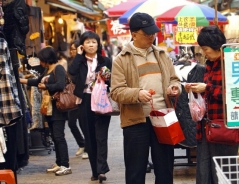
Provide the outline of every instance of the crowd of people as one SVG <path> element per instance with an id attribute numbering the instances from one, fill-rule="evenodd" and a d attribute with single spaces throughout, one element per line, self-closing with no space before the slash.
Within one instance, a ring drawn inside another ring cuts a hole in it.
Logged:
<path id="1" fill-rule="evenodd" d="M 174 145 L 159 143 L 148 115 L 153 107 L 158 110 L 168 108 L 173 108 L 172 99 L 181 95 L 182 91 L 186 94 L 191 90 L 196 93 L 201 93 L 207 104 L 205 117 L 212 119 L 224 119 L 223 115 L 221 60 L 220 47 L 226 43 L 226 38 L 220 29 L 216 26 L 204 27 L 198 35 L 198 43 L 207 59 L 205 67 L 201 66 L 201 74 L 197 76 L 197 80 L 188 82 L 186 75 L 185 87 L 181 85 L 181 80 L 177 73 L 173 64 L 165 51 L 161 50 L 153 44 L 156 34 L 159 30 L 153 18 L 145 13 L 135 13 L 131 18 L 129 24 L 132 40 L 122 48 L 119 48 L 119 52 L 113 61 L 109 58 L 102 55 L 102 47 L 100 38 L 95 32 L 87 31 L 82 34 L 79 41 L 73 42 L 70 46 L 70 57 L 68 61 L 67 71 L 76 87 L 74 93 L 77 99 L 78 108 L 67 113 L 59 112 L 53 100 L 53 114 L 45 117 L 49 125 L 56 152 L 55 164 L 46 171 L 51 172 L 58 176 L 71 174 L 68 152 L 64 131 L 66 119 L 79 148 L 75 155 L 89 158 L 91 169 L 91 181 L 99 180 L 101 182 L 106 180 L 106 173 L 111 171 L 107 162 L 108 144 L 108 132 L 111 116 L 94 113 L 91 108 L 91 101 L 92 85 L 102 67 L 107 67 L 111 73 L 111 79 L 104 81 L 108 85 L 107 90 L 113 100 L 120 104 L 120 111 L 121 127 L 123 131 L 123 142 L 125 173 L 125 184 L 145 184 L 149 154 L 151 154 L 154 170 L 155 184 L 173 184 L 174 152 Z M 238 145 L 215 144 L 207 141 L 205 135 L 205 120 L 197 122 L 197 136 L 195 132 L 195 140 L 197 137 L 197 165 L 196 184 L 217 184 L 218 181 L 212 157 L 217 156 L 224 156 L 237 155 Z M 38 54 L 41 64 L 46 70 L 38 79 L 20 79 L 20 82 L 32 86 L 36 86 L 40 89 L 47 89 L 51 95 L 64 89 L 66 74 L 64 68 L 57 64 L 57 57 L 53 47 L 45 47 Z M 153 96 L 150 92 L 151 88 L 156 92 Z M 202 55 L 197 54 L 196 61 Z M 77 126 L 78 121 L 81 132 Z M 56 78 L 54 78 L 54 69 Z"/>

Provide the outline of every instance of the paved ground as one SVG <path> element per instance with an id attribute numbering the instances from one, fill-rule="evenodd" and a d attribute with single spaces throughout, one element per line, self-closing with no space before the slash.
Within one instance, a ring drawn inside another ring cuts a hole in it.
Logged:
<path id="1" fill-rule="evenodd" d="M 77 149 L 77 145 L 67 125 L 66 127 L 66 137 L 68 144 L 70 160 L 70 164 L 73 173 L 69 175 L 63 176 L 56 176 L 53 174 L 48 174 L 44 171 L 54 163 L 55 157 L 55 153 L 53 152 L 49 155 L 47 151 L 40 151 L 34 152 L 30 157 L 29 163 L 18 175 L 18 184 L 95 184 L 99 182 L 90 182 L 91 172 L 90 167 L 89 160 L 84 160 L 80 157 L 76 157 L 75 153 Z M 110 169 L 110 172 L 106 174 L 107 178 L 106 184 L 124 184 L 124 170 L 122 137 L 122 129 L 120 128 L 119 117 L 112 117 L 112 118 L 109 130 L 109 141 L 108 146 L 109 148 L 108 161 Z M 195 166 L 175 166 L 174 171 L 174 184 L 195 184 L 195 172 L 196 174 Z M 154 177 L 153 172 L 146 174 L 146 184 L 154 184 Z M 175 155 L 180 156 L 186 154 L 184 149 L 175 149 Z M 185 162 L 186 164 L 186 159 L 179 159 L 174 162 Z"/>

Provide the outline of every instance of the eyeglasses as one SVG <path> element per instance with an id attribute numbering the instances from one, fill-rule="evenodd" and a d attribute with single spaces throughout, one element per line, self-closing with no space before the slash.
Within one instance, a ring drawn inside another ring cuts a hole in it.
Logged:
<path id="1" fill-rule="evenodd" d="M 70 48 L 70 52 L 71 51 L 77 50 L 77 49 Z"/>
<path id="2" fill-rule="evenodd" d="M 155 37 L 156 35 L 156 33 L 152 34 L 148 34 L 144 33 L 134 32 L 144 36 L 145 37 L 150 38 L 151 37 Z"/>

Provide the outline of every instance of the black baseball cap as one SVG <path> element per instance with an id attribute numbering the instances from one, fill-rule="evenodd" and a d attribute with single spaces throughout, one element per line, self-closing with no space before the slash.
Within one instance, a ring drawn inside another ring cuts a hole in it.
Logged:
<path id="1" fill-rule="evenodd" d="M 131 33 L 132 32 L 137 31 L 141 29 L 143 31 L 147 34 L 155 34 L 155 33 L 160 31 L 160 30 L 157 25 L 156 25 L 154 20 L 149 14 L 143 13 L 138 12 L 138 13 L 133 14 L 133 15 L 130 19 L 129 25 Z"/>

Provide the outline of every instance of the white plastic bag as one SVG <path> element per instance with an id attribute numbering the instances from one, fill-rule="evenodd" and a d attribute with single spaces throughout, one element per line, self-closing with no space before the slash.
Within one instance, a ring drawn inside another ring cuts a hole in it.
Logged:
<path id="1" fill-rule="evenodd" d="M 202 97 L 200 93 L 197 93 L 197 98 L 195 98 L 193 93 L 191 89 L 189 92 L 189 103 L 188 103 L 190 111 L 192 118 L 193 121 L 198 122 L 196 121 L 201 121 L 205 114 L 206 108 L 205 104 L 205 100 Z"/>

